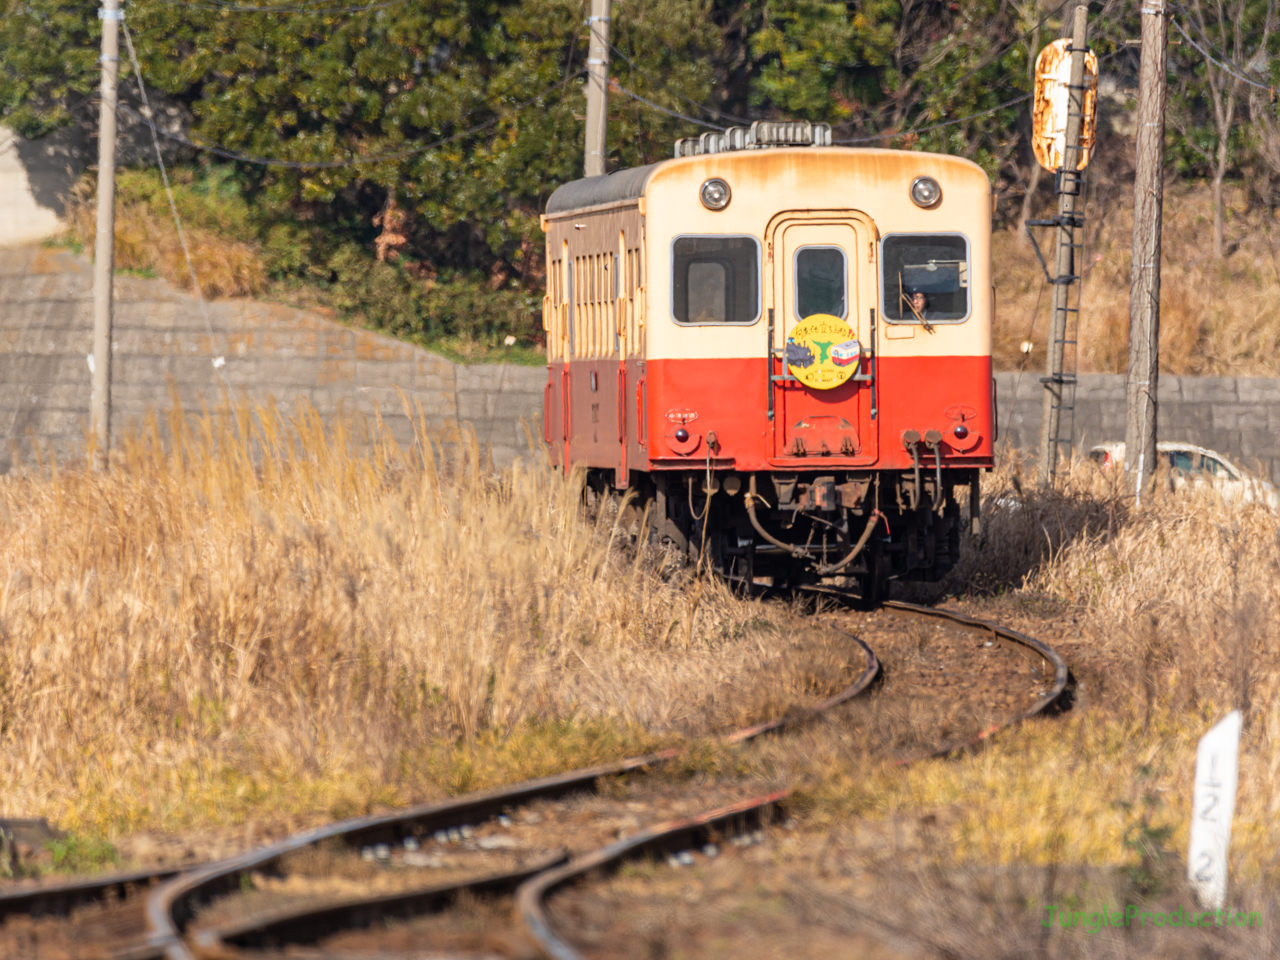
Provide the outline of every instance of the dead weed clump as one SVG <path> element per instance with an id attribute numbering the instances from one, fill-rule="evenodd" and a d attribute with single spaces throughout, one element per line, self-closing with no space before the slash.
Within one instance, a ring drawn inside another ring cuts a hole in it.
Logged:
<path id="1" fill-rule="evenodd" d="M 543 462 L 492 474 L 472 444 L 447 458 L 423 430 L 408 454 L 375 425 L 371 443 L 357 443 L 351 424 L 326 424 L 310 409 L 287 421 L 274 410 L 242 408 L 231 416 L 169 417 L 166 443 L 156 422 L 127 442 L 108 473 L 63 468 L 0 478 L 0 772 L 4 814 L 51 816 L 66 827 L 106 832 L 224 824 L 252 816 L 335 816 L 578 766 L 741 722 L 754 709 L 771 710 L 841 686 L 843 662 L 818 643 L 798 674 L 778 669 L 790 652 L 809 643 L 789 627 L 785 611 L 740 599 L 716 582 L 704 583 L 696 610 L 687 600 L 689 573 L 620 551 L 609 515 L 589 524 L 581 516 L 581 481 L 564 482 Z M 781 677 L 757 695 L 745 677 Z"/>
<path id="2" fill-rule="evenodd" d="M 191 272 L 164 193 L 147 194 L 139 189 L 140 178 L 125 172 L 118 187 L 115 217 L 115 269 L 158 276 L 183 289 L 192 289 Z M 250 296 L 266 291 L 268 278 L 257 244 L 234 239 L 221 230 L 202 227 L 184 218 L 183 234 L 205 297 Z M 96 192 L 92 181 L 85 179 L 74 188 L 64 211 L 70 237 L 92 258 L 96 237 Z"/>

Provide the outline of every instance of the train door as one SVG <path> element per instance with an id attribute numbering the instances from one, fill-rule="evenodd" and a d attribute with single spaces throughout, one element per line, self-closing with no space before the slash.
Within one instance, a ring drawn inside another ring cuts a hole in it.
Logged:
<path id="1" fill-rule="evenodd" d="M 770 396 L 773 430 L 773 458 L 796 467 L 821 468 L 824 462 L 851 466 L 875 462 L 879 451 L 873 373 L 875 282 L 873 263 L 876 229 L 866 217 L 854 212 L 799 212 L 782 214 L 772 222 L 767 240 L 771 268 L 770 339 Z"/>

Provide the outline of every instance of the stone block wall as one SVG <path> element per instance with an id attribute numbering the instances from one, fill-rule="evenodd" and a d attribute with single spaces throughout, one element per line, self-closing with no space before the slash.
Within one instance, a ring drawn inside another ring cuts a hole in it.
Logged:
<path id="1" fill-rule="evenodd" d="M 284 306 L 244 300 L 217 301 L 206 305 L 160 281 L 118 276 L 115 289 L 112 433 L 116 436 L 150 412 L 168 408 L 171 388 L 187 410 L 217 403 L 229 387 L 232 397 L 276 403 L 284 410 L 303 397 L 324 416 L 359 414 L 380 416 L 399 442 L 410 443 L 414 430 L 404 402 L 421 409 L 429 427 L 445 440 L 455 439 L 467 423 L 501 466 L 529 451 L 522 420 L 530 421 L 537 436 L 546 369 L 500 365 L 461 366 L 410 344 Z M 88 421 L 93 318 L 91 265 L 87 259 L 62 250 L 25 246 L 0 250 L 0 472 L 8 472 L 17 456 L 30 461 L 36 442 L 63 460 L 83 454 Z"/>
<path id="2" fill-rule="evenodd" d="M 218 401 L 229 386 L 233 396 L 278 403 L 284 410 L 303 397 L 325 417 L 349 414 L 379 415 L 400 443 L 412 441 L 412 425 L 403 400 L 420 409 L 432 430 L 446 440 L 455 439 L 466 424 L 501 466 L 528 452 L 528 430 L 538 438 L 546 368 L 503 365 L 463 366 L 399 340 L 345 326 L 311 312 L 243 299 L 207 303 L 207 317 L 197 300 L 160 281 L 119 277 L 116 282 L 112 428 L 115 436 L 153 410 L 167 409 L 172 388 L 188 410 Z M 15 455 L 30 460 L 34 441 L 64 460 L 83 453 L 88 420 L 92 329 L 92 267 L 86 258 L 61 250 L 23 246 L 0 249 L 0 472 L 11 470 Z M 1189 441 L 1221 452 L 1241 466 L 1280 480 L 1280 379 L 1165 376 L 1159 386 L 1161 438 Z M 1078 386 L 1074 432 L 1078 452 L 1102 441 L 1123 439 L 1126 412 L 1123 375 L 1082 375 Z M 996 374 L 1000 439 L 1031 451 L 1038 447 L 1042 390 L 1038 372 Z"/>
<path id="3" fill-rule="evenodd" d="M 1244 377 L 1198 377 L 1165 375 L 1160 378 L 1158 389 L 1158 431 L 1160 440 L 1185 441 L 1219 451 L 1238 465 L 1271 480 L 1280 480 L 1280 379 Z M 1076 394 L 1074 436 L 1078 453 L 1100 442 L 1124 439 L 1126 411 L 1124 374 L 1086 374 L 1080 376 Z M 1000 438 L 1019 448 L 1038 450 L 1043 391 L 1039 371 L 996 374 Z"/>

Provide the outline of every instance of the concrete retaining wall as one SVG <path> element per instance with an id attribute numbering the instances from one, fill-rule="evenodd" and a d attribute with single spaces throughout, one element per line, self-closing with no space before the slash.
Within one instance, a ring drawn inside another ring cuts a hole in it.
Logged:
<path id="1" fill-rule="evenodd" d="M 284 408 L 304 397 L 326 418 L 344 413 L 380 415 L 399 442 L 410 442 L 413 430 L 400 393 L 421 409 L 432 429 L 447 439 L 456 437 L 463 423 L 469 424 L 500 466 L 529 450 L 522 419 L 538 420 L 546 377 L 545 369 L 504 365 L 463 366 L 399 340 L 347 327 L 309 312 L 254 301 L 230 300 L 208 304 L 208 319 L 193 298 L 160 281 L 117 277 L 113 354 L 113 436 L 169 403 L 171 383 L 187 410 L 217 403 L 228 385 L 233 396 L 278 403 Z M 92 336 L 92 266 L 86 258 L 65 251 L 26 246 L 0 250 L 0 454 L 0 473 L 11 469 L 15 455 L 30 460 L 34 441 L 64 460 L 83 454 L 89 407 Z"/>
<path id="2" fill-rule="evenodd" d="M 168 407 L 170 383 L 189 410 L 218 399 L 229 384 L 233 395 L 288 405 L 303 396 L 325 417 L 360 413 L 381 416 L 397 439 L 407 444 L 413 433 L 400 393 L 420 407 L 432 429 L 449 439 L 467 423 L 501 466 L 528 451 L 524 422 L 538 430 L 546 369 L 503 365 L 463 366 L 404 342 L 346 326 L 307 311 L 252 301 L 229 300 L 208 304 L 208 321 L 195 299 L 160 281 L 121 277 L 116 282 L 113 429 L 115 436 L 149 411 Z M 86 258 L 65 251 L 26 246 L 0 250 L 0 472 L 10 470 L 15 454 L 29 460 L 35 440 L 64 460 L 82 454 L 88 417 L 92 323 L 92 267 Z M 1272 479 L 1280 479 L 1280 379 L 1162 377 L 1159 390 L 1161 436 L 1208 446 Z M 1083 375 L 1078 388 L 1075 433 L 1078 451 L 1100 441 L 1123 439 L 1125 410 L 1123 375 Z M 1042 393 L 1038 372 L 996 374 L 1001 440 L 1033 451 L 1038 444 Z"/>
<path id="3" fill-rule="evenodd" d="M 1248 377 L 1161 376 L 1158 391 L 1159 439 L 1191 442 L 1220 452 L 1238 464 L 1272 480 L 1280 479 L 1280 380 Z M 1098 442 L 1125 439 L 1125 376 L 1118 374 L 1081 374 L 1077 390 L 1074 433 L 1077 451 L 1085 451 Z M 1004 373 L 996 374 L 1000 438 L 1018 447 L 1038 450 L 1043 394 L 1039 371 L 1020 374 Z"/>

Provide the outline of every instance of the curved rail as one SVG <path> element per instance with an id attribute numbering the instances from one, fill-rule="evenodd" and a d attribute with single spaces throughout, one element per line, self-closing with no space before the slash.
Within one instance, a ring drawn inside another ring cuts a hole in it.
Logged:
<path id="1" fill-rule="evenodd" d="M 686 850 L 706 843 L 713 829 L 722 825 L 738 825 L 763 818 L 765 813 L 790 795 L 789 789 L 740 802 L 692 817 L 666 822 L 580 857 L 560 868 L 548 871 L 527 881 L 517 890 L 515 908 L 516 920 L 538 945 L 544 956 L 557 960 L 583 960 L 582 956 L 556 933 L 545 908 L 545 898 L 556 889 L 581 878 L 590 871 L 613 866 L 642 854 L 658 851 Z"/>
<path id="2" fill-rule="evenodd" d="M 198 930 L 191 938 L 196 953 L 202 957 L 224 957 L 233 955 L 229 948 L 269 949 L 288 944 L 309 944 L 341 931 L 367 927 L 392 917 L 414 917 L 451 903 L 464 891 L 479 895 L 510 893 L 527 881 L 563 865 L 569 859 L 567 851 L 562 850 L 524 867 L 510 871 L 369 898 L 360 898 L 276 911 Z"/>
<path id="3" fill-rule="evenodd" d="M 599 779 L 617 776 L 676 759 L 682 751 L 673 749 L 527 782 L 499 790 L 421 806 L 397 813 L 339 822 L 296 835 L 278 843 L 183 873 L 150 893 L 146 907 L 148 938 L 146 947 L 134 953 L 134 960 L 162 956 L 170 960 L 193 960 L 193 953 L 182 935 L 199 902 L 235 889 L 244 875 L 274 868 L 284 855 L 329 840 L 340 839 L 352 845 L 401 841 L 407 836 L 474 823 L 493 818 L 510 808 L 536 800 L 591 790 Z M 757 724 L 722 736 L 721 742 L 740 743 L 762 735 L 801 724 L 861 694 L 879 673 L 879 664 L 872 650 L 860 638 L 849 637 L 863 656 L 863 670 L 850 686 L 806 711 Z M 374 899 L 365 902 L 371 913 L 381 909 Z M 238 936 L 251 936 L 248 927 L 238 927 Z M 285 929 L 273 914 L 278 931 Z M 354 900 L 343 909 L 356 910 Z"/>
<path id="4" fill-rule="evenodd" d="M 927 753 L 912 759 L 924 759 L 943 756 L 959 751 L 976 747 L 996 733 L 1010 728 L 1027 719 L 1048 713 L 1052 707 L 1062 706 L 1071 678 L 1068 666 L 1063 658 L 1047 644 L 1019 632 L 979 618 L 900 601 L 883 601 L 880 606 L 898 615 L 945 622 L 971 631 L 990 635 L 994 642 L 1023 654 L 1031 652 L 1053 668 L 1054 680 L 1048 691 L 1028 709 L 981 731 L 973 737 L 948 741 Z M 912 760 L 902 760 L 898 763 L 908 763 Z"/>
<path id="5" fill-rule="evenodd" d="M 591 790 L 597 781 L 668 762 L 681 754 L 676 748 L 664 751 L 518 784 L 507 788 L 416 807 L 397 813 L 344 821 L 299 834 L 271 846 L 179 874 L 172 869 L 102 878 L 87 884 L 66 884 L 0 896 L 0 917 L 9 902 L 11 913 L 50 909 L 61 903 L 71 906 L 167 875 L 172 878 L 152 892 L 147 901 L 148 942 L 127 953 L 135 960 L 164 957 L 173 960 L 226 955 L 229 947 L 312 942 L 327 934 L 387 917 L 421 913 L 435 908 L 463 890 L 503 892 L 518 886 L 516 910 L 518 920 L 547 956 L 561 960 L 580 960 L 580 955 L 556 934 L 544 909 L 545 896 L 593 870 L 617 864 L 636 855 L 661 849 L 688 849 L 696 839 L 735 821 L 758 819 L 788 796 L 788 790 L 744 801 L 698 816 L 661 824 L 556 868 L 549 864 L 396 894 L 280 911 L 201 931 L 185 941 L 182 936 L 198 902 L 235 889 L 243 875 L 273 869 L 285 854 L 335 838 L 353 845 L 399 841 L 414 834 L 479 822 L 531 801 Z M 1070 677 L 1066 663 L 1053 649 L 1029 636 L 981 619 L 899 601 L 887 601 L 880 605 L 893 614 L 930 619 L 988 635 L 996 642 L 1039 658 L 1052 668 L 1055 682 L 1031 708 L 966 740 L 951 741 L 901 764 L 971 748 L 1024 719 L 1047 712 L 1066 692 Z M 721 743 L 738 743 L 804 723 L 856 697 L 870 685 L 881 669 L 871 649 L 858 638 L 850 637 L 863 651 L 865 667 L 850 687 L 800 713 L 756 724 L 719 737 Z M 853 595 L 835 588 L 811 587 L 805 590 L 849 601 Z"/>
<path id="6" fill-rule="evenodd" d="M 182 872 L 182 868 L 164 867 L 145 870 L 112 874 L 89 880 L 34 886 L 0 894 L 0 922 L 11 916 L 22 915 L 37 916 L 66 915 L 78 907 L 101 900 L 127 896 L 130 890 L 174 877 Z"/>
<path id="7" fill-rule="evenodd" d="M 617 776 L 672 759 L 679 751 L 670 750 L 524 782 L 510 787 L 414 807 L 397 813 L 359 818 L 337 822 L 289 837 L 282 841 L 181 874 L 154 890 L 147 898 L 148 956 L 163 956 L 171 960 L 191 960 L 192 955 L 180 934 L 194 914 L 196 903 L 237 888 L 242 876 L 272 869 L 287 854 L 336 838 L 352 845 L 398 842 L 409 836 L 467 825 L 498 816 L 505 810 L 538 799 L 546 799 L 591 789 L 598 778 Z"/>
<path id="8" fill-rule="evenodd" d="M 565 866 L 530 879 L 518 889 L 515 910 L 516 920 L 536 943 L 543 956 L 552 960 L 584 960 L 583 956 L 557 933 L 546 910 L 546 897 L 555 890 L 581 878 L 592 870 L 616 864 L 640 852 L 678 844 L 697 830 L 742 813 L 778 803 L 788 795 L 789 790 L 685 820 L 663 824 L 630 838 L 578 858 Z M 1030 651 L 1054 668 L 1054 682 L 1050 690 L 1029 709 L 968 739 L 946 743 L 920 756 L 898 762 L 902 764 L 947 755 L 978 745 L 996 733 L 1029 718 L 1046 712 L 1065 695 L 1070 678 L 1069 669 L 1060 655 L 1046 644 L 1018 632 L 978 618 L 899 601 L 884 601 L 881 606 L 898 615 L 924 618 L 991 635 L 995 641 L 1023 652 Z M 832 588 L 816 588 L 810 591 L 850 599 L 855 596 Z"/>

